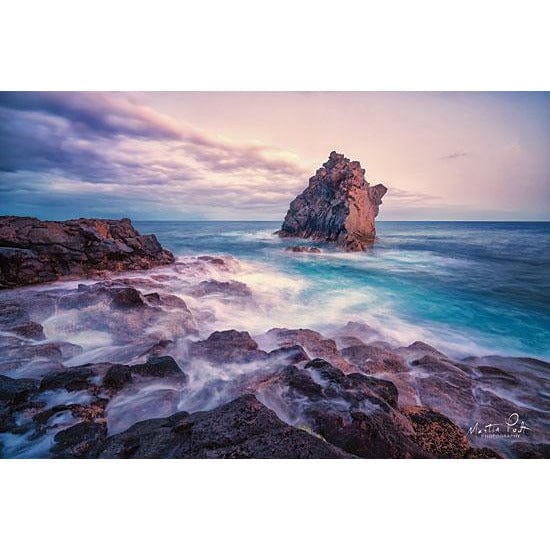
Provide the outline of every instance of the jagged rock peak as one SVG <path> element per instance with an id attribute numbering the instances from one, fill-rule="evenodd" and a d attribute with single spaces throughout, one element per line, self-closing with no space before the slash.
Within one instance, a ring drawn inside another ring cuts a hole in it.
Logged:
<path id="1" fill-rule="evenodd" d="M 328 159 L 310 180 L 307 188 L 291 202 L 281 229 L 278 233 L 280 237 L 293 237 L 332 242 L 349 251 L 361 251 L 374 242 L 376 233 L 374 221 L 387 188 L 382 183 L 371 187 L 365 177 L 365 172 L 359 161 L 351 161 L 342 154 L 332 151 Z"/>

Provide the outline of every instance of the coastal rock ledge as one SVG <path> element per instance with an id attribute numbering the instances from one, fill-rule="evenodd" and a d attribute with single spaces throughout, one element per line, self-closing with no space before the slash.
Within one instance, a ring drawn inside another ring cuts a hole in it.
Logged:
<path id="1" fill-rule="evenodd" d="M 114 220 L 82 218 L 60 222 L 56 221 L 43 221 L 32 217 L 0 216 L 0 289 L 53 281 L 61 278 L 84 277 L 98 275 L 105 271 L 141 270 L 175 262 L 172 253 L 162 248 L 155 235 L 140 235 L 129 219 Z"/>
<path id="2" fill-rule="evenodd" d="M 351 161 L 343 155 L 333 151 L 329 158 L 310 180 L 307 188 L 291 202 L 281 229 L 277 234 L 281 237 L 293 237 L 332 242 L 348 251 L 362 251 L 375 241 L 375 218 L 378 214 L 380 204 L 387 189 L 382 183 L 371 187 L 365 178 L 365 172 L 358 161 Z"/>

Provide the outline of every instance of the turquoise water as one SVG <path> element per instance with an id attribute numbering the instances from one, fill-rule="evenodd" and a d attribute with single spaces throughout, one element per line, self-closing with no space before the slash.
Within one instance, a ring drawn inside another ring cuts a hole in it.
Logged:
<path id="1" fill-rule="evenodd" d="M 323 254 L 295 254 L 284 251 L 286 247 L 302 241 L 281 239 L 272 234 L 281 226 L 276 222 L 136 222 L 136 226 L 142 233 L 155 233 L 163 245 L 178 255 L 229 254 L 240 260 L 254 262 L 259 270 L 273 271 L 304 282 L 298 297 L 301 307 L 309 307 L 312 328 L 361 318 L 388 337 L 407 344 L 419 338 L 439 346 L 455 356 L 493 353 L 550 359 L 550 223 L 488 222 L 377 222 L 378 239 L 373 249 L 363 253 L 344 253 L 330 246 L 322 246 Z M 295 303 L 288 303 L 290 325 Z"/>

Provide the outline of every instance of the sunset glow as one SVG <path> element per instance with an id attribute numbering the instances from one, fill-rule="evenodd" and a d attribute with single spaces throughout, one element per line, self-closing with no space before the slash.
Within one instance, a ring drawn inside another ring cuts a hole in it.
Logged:
<path id="1" fill-rule="evenodd" d="M 345 93 L 261 93 L 0 93 L 0 214 L 32 214 L 44 218 L 59 219 L 77 215 L 107 217 L 125 214 L 135 219 L 282 219 L 291 198 L 304 188 L 317 167 L 335 150 L 361 162 L 371 183 L 383 183 L 389 187 L 380 219 L 540 220 L 549 219 L 550 174 L 550 95 L 545 93 L 385 93 L 381 92 Z"/>

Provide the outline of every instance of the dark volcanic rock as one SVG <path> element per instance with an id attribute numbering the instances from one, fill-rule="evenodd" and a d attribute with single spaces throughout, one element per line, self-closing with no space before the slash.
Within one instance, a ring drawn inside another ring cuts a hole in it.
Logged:
<path id="1" fill-rule="evenodd" d="M 68 391 L 76 391 L 90 388 L 91 383 L 89 380 L 93 375 L 92 369 L 87 367 L 73 367 L 60 372 L 55 372 L 44 377 L 40 384 L 40 390 L 42 391 L 56 389 L 65 389 Z"/>
<path id="2" fill-rule="evenodd" d="M 394 383 L 388 380 L 380 379 L 359 373 L 352 373 L 347 376 L 348 379 L 353 381 L 354 384 L 368 389 L 388 403 L 392 407 L 396 408 L 398 401 L 398 390 Z"/>
<path id="3" fill-rule="evenodd" d="M 412 437 L 414 441 L 431 454 L 438 458 L 463 458 L 469 447 L 468 439 L 465 433 L 449 419 L 443 415 L 435 411 L 420 407 L 409 407 L 402 410 L 411 421 L 416 434 Z"/>
<path id="4" fill-rule="evenodd" d="M 371 187 L 364 177 L 365 171 L 356 160 L 352 162 L 343 155 L 332 151 L 329 158 L 310 180 L 307 188 L 292 201 L 281 229 L 278 234 L 282 237 L 295 237 L 334 242 L 339 246 L 350 251 L 364 250 L 375 238 L 375 219 L 387 188 L 381 184 Z"/>
<path id="5" fill-rule="evenodd" d="M 96 455 L 105 439 L 107 434 L 107 425 L 103 422 L 95 422 L 86 421 L 77 424 L 57 433 L 54 439 L 54 445 L 51 450 L 51 454 L 57 458 L 90 458 Z"/>
<path id="6" fill-rule="evenodd" d="M 77 289 L 65 291 L 57 299 L 57 308 L 65 310 L 77 310 L 78 326 L 82 329 L 101 330 L 109 333 L 116 344 L 128 343 L 142 346 L 142 354 L 165 338 L 162 330 L 157 332 L 156 328 L 170 318 L 172 335 L 194 334 L 196 330 L 194 318 L 184 301 L 174 296 L 157 295 L 160 305 L 151 304 L 145 296 L 135 288 L 126 285 L 117 280 L 88 284 L 80 284 Z M 113 362 L 122 363 L 133 359 L 132 353 L 109 357 Z M 165 297 L 170 309 L 169 315 L 164 311 Z"/>
<path id="7" fill-rule="evenodd" d="M 298 329 L 272 328 L 266 334 L 267 338 L 273 340 L 280 346 L 289 346 L 298 345 L 303 347 L 306 352 L 311 356 L 320 358 L 329 362 L 344 372 L 350 372 L 354 370 L 352 366 L 340 355 L 334 340 L 326 338 L 318 332 L 308 329 Z"/>
<path id="8" fill-rule="evenodd" d="M 0 402 L 11 404 L 17 404 L 27 399 L 31 393 L 35 392 L 38 386 L 37 382 L 32 379 L 14 379 L 6 376 L 0 375 Z"/>
<path id="9" fill-rule="evenodd" d="M 304 396 L 310 400 L 315 401 L 323 398 L 323 387 L 313 379 L 309 373 L 304 370 L 299 369 L 295 366 L 291 365 L 282 370 L 277 377 L 280 384 L 287 387 L 291 396 L 300 398 L 300 396 Z"/>
<path id="10" fill-rule="evenodd" d="M 460 364 L 452 362 L 440 354 L 431 354 L 409 362 L 415 374 L 414 382 L 419 400 L 425 406 L 433 410 L 442 411 L 460 425 L 468 425 L 472 412 L 476 410 L 476 399 L 474 395 L 475 386 L 471 377 L 462 369 Z"/>
<path id="11" fill-rule="evenodd" d="M 512 450 L 515 456 L 519 458 L 525 458 L 548 459 L 550 458 L 550 443 L 539 443 L 517 442 L 512 445 Z"/>
<path id="12" fill-rule="evenodd" d="M 177 376 L 186 379 L 187 377 L 179 367 L 175 360 L 170 356 L 160 356 L 156 357 L 150 357 L 145 364 L 136 365 L 131 368 L 132 373 L 135 373 L 141 376 L 148 377 L 162 377 Z"/>
<path id="13" fill-rule="evenodd" d="M 358 321 L 351 321 L 344 325 L 334 330 L 332 335 L 337 342 L 341 342 L 343 347 L 350 347 L 348 346 L 371 343 L 381 337 L 380 333 L 366 323 Z M 348 344 L 344 344 L 344 339 L 351 340 L 352 343 Z M 389 344 L 385 343 L 382 347 L 389 347 Z"/>
<path id="14" fill-rule="evenodd" d="M 2 330 L 13 333 L 24 338 L 39 340 L 45 339 L 42 325 L 30 319 L 29 311 L 20 303 L 16 300 L 10 300 L 8 297 L 8 300 L 0 302 L 0 330 Z"/>
<path id="15" fill-rule="evenodd" d="M 37 340 L 44 340 L 45 337 L 42 325 L 36 322 L 32 321 L 28 321 L 20 325 L 17 325 L 11 328 L 10 331 L 16 334 L 25 338 Z"/>
<path id="16" fill-rule="evenodd" d="M 113 365 L 108 370 L 103 379 L 103 385 L 108 389 L 114 391 L 118 391 L 123 388 L 126 384 L 130 383 L 132 379 L 132 368 L 126 365 Z"/>
<path id="17" fill-rule="evenodd" d="M 133 227 L 130 220 L 126 218 L 118 220 L 86 219 L 82 218 L 63 222 L 45 221 L 30 217 L 2 216 L 0 220 L 0 288 L 8 288 L 51 281 L 64 277 L 79 277 L 95 275 L 105 270 L 112 271 L 139 270 L 174 262 L 174 256 L 167 250 L 163 249 L 154 235 L 140 235 Z"/>
<path id="18" fill-rule="evenodd" d="M 479 448 L 470 447 L 465 454 L 463 458 L 476 459 L 485 459 L 498 458 L 496 459 L 503 458 L 497 452 L 491 449 L 485 447 Z"/>
<path id="19" fill-rule="evenodd" d="M 263 405 L 253 395 L 245 395 L 233 401 L 210 411 L 191 414 L 181 412 L 167 418 L 143 421 L 136 424 L 124 432 L 109 438 L 98 455 L 103 458 L 344 458 L 346 454 L 327 443 L 301 430 L 289 426 L 277 418 L 274 413 Z"/>
<path id="20" fill-rule="evenodd" d="M 116 289 L 111 293 L 113 306 L 123 309 L 129 309 L 143 306 L 145 305 L 141 295 L 135 288 L 129 287 L 125 287 L 127 288 Z"/>
<path id="21" fill-rule="evenodd" d="M 273 350 L 268 353 L 268 359 L 275 364 L 284 364 L 286 365 L 299 363 L 303 361 L 309 361 L 309 357 L 302 347 L 298 345 L 286 346 Z"/>
<path id="22" fill-rule="evenodd" d="M 174 358 L 167 355 L 149 357 L 146 363 L 131 366 L 125 365 L 111 365 L 103 378 L 103 386 L 113 393 L 120 391 L 123 387 L 131 383 L 133 379 L 133 375 L 137 375 L 146 378 L 165 378 L 176 377 L 183 382 L 187 382 L 187 376 L 179 367 Z"/>
<path id="23" fill-rule="evenodd" d="M 390 405 L 388 401 L 396 402 L 396 390 L 358 373 L 346 376 L 341 370 L 321 359 L 315 359 L 306 364 L 303 369 L 291 365 L 278 372 L 260 388 L 259 397 L 282 418 L 294 425 L 304 426 L 330 443 L 354 455 L 367 458 L 386 458 L 427 457 L 432 456 L 410 438 L 414 432 L 408 419 Z"/>
<path id="24" fill-rule="evenodd" d="M 191 356 L 205 359 L 213 363 L 244 363 L 259 360 L 265 360 L 269 355 L 264 351 L 258 349 L 258 345 L 251 337 L 249 333 L 245 331 L 241 332 L 235 330 L 215 331 L 205 340 L 191 343 L 189 350 Z"/>

